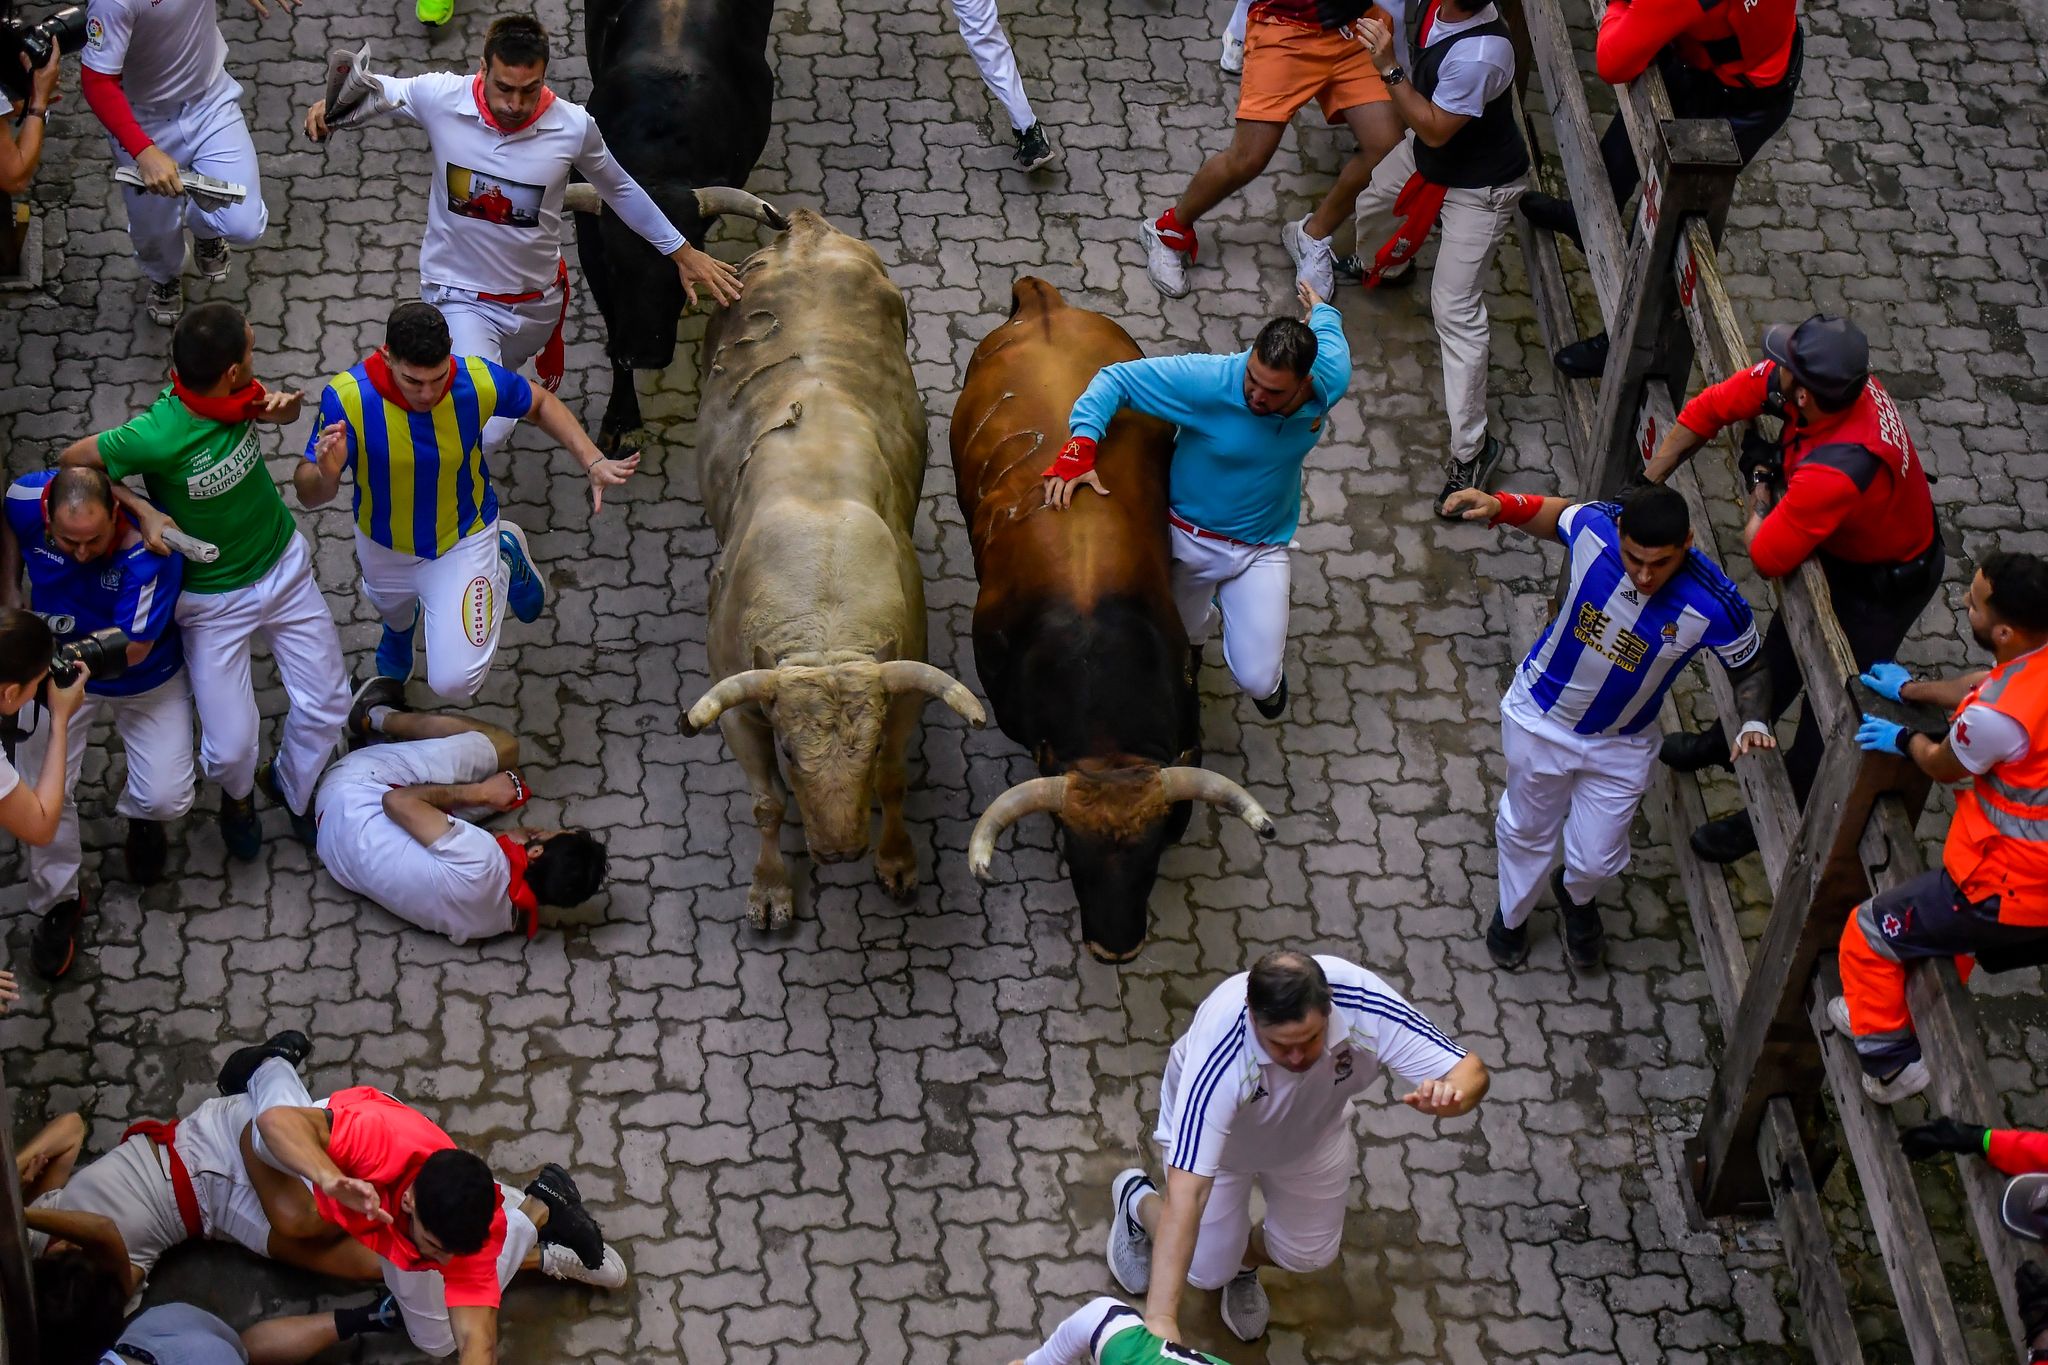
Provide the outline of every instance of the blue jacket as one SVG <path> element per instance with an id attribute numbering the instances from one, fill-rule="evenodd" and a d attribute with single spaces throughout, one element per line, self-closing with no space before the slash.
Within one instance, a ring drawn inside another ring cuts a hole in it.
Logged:
<path id="1" fill-rule="evenodd" d="M 56 473 L 52 470 L 27 474 L 6 488 L 5 517 L 20 546 L 31 590 L 31 603 L 38 614 L 73 616 L 77 624 L 60 638 L 71 639 L 103 628 L 118 627 L 134 641 L 155 641 L 154 649 L 115 681 L 88 680 L 87 691 L 95 696 L 126 697 L 145 693 L 173 677 L 183 665 L 182 642 L 172 614 L 181 589 L 184 561 L 179 555 L 159 556 L 140 543 L 89 564 L 79 564 L 50 544 L 43 509 L 44 490 Z"/>
<path id="2" fill-rule="evenodd" d="M 1228 355 L 1202 354 L 1140 359 L 1101 369 L 1076 403 L 1070 417 L 1070 434 L 1100 440 L 1118 409 L 1128 407 L 1178 425 L 1170 473 L 1169 500 L 1173 512 L 1196 526 L 1253 544 L 1285 544 L 1292 539 L 1300 519 L 1303 463 L 1325 428 L 1327 414 L 1347 391 L 1352 359 L 1337 309 L 1318 303 L 1309 320 L 1319 346 L 1311 372 L 1312 396 L 1298 411 L 1285 417 L 1255 415 L 1244 402 L 1244 384 L 1250 350 Z"/>

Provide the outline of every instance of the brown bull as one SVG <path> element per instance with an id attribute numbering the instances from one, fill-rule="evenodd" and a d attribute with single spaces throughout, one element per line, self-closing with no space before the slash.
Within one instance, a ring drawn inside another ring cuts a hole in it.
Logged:
<path id="1" fill-rule="evenodd" d="M 926 699 L 937 696 L 977 726 L 986 716 L 966 687 L 924 661 L 927 618 L 912 528 L 926 466 L 927 418 L 905 355 L 906 306 L 873 250 L 809 211 L 798 211 L 787 231 L 740 266 L 744 293 L 707 330 L 698 444 L 701 492 L 721 550 L 711 577 L 708 650 L 715 685 L 689 710 L 684 728 L 692 734 L 717 721 L 748 777 L 762 841 L 748 907 L 756 926 L 781 927 L 792 917 L 793 896 L 778 840 L 785 809 L 777 753 L 801 813 L 808 848 L 819 862 L 849 861 L 866 854 L 876 798 L 884 820 L 876 873 L 892 895 L 907 899 L 917 886 L 917 863 L 902 816 L 906 748 Z"/>
<path id="2" fill-rule="evenodd" d="M 1199 712 L 1190 647 L 1172 596 L 1166 499 L 1171 428 L 1135 413 L 1119 413 L 1099 444 L 1097 468 L 1111 496 L 1082 495 L 1063 513 L 1045 508 L 1041 473 L 1066 439 L 1070 408 L 1101 367 L 1141 355 L 1128 335 L 1106 316 L 1070 306 L 1051 285 L 1027 276 L 1015 285 L 1011 316 L 976 348 L 952 422 L 951 441 L 960 502 L 970 530 L 980 588 L 973 625 L 977 670 L 1003 732 L 1030 752 L 1043 776 L 1005 792 L 983 813 L 970 845 L 970 867 L 985 880 L 1000 831 L 1025 814 L 1043 810 L 1057 816 L 1089 950 L 1101 960 L 1127 961 L 1142 947 L 1148 928 L 1147 904 L 1162 853 L 1186 828 L 1192 799 L 1215 801 L 1270 838 L 1272 821 L 1242 787 L 1198 764 Z"/>

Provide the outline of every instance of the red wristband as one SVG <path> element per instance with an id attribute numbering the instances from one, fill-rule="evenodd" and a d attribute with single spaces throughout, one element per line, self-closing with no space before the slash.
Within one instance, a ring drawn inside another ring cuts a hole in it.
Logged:
<path id="1" fill-rule="evenodd" d="M 1508 492 L 1497 492 L 1493 494 L 1500 503 L 1500 511 L 1488 522 L 1489 526 L 1507 525 L 1520 526 L 1532 520 L 1541 509 L 1544 500 L 1541 495 L 1527 495 Z"/>
<path id="2" fill-rule="evenodd" d="M 1093 438 L 1075 435 L 1066 442 L 1051 465 L 1043 471 L 1042 477 L 1072 480 L 1093 471 L 1095 464 L 1097 441 Z"/>

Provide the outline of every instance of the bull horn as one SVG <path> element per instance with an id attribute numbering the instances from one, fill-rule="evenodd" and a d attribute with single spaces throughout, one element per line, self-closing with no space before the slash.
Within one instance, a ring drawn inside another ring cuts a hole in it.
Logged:
<path id="1" fill-rule="evenodd" d="M 752 669 L 735 674 L 716 683 L 686 712 L 682 727 L 685 734 L 693 736 L 710 727 L 723 712 L 739 705 L 767 700 L 773 695 L 776 683 L 776 669 Z"/>
<path id="2" fill-rule="evenodd" d="M 880 664 L 881 683 L 888 692 L 918 691 L 943 701 L 976 729 L 985 726 L 987 717 L 983 707 L 966 686 L 931 664 L 913 660 L 896 660 Z"/>
<path id="3" fill-rule="evenodd" d="M 601 208 L 601 200 L 594 185 L 584 182 L 577 182 L 566 185 L 563 198 L 563 207 L 565 211 L 589 214 L 598 214 Z"/>
<path id="4" fill-rule="evenodd" d="M 1200 767 L 1173 766 L 1161 770 L 1161 780 L 1165 798 L 1169 803 L 1197 800 L 1219 805 L 1242 820 L 1262 838 L 1270 840 L 1276 836 L 1276 826 L 1266 811 L 1245 789 L 1224 775 Z"/>
<path id="5" fill-rule="evenodd" d="M 971 836 L 968 860 L 971 872 L 979 881 L 987 882 L 990 878 L 990 867 L 997 839 L 1008 826 L 1026 815 L 1059 810 L 1063 804 L 1067 779 L 1063 777 L 1039 777 L 1013 786 L 991 803 L 980 818 Z"/>
<path id="6" fill-rule="evenodd" d="M 741 189 L 721 186 L 700 188 L 693 191 L 698 214 L 707 220 L 723 215 L 746 216 L 777 231 L 786 230 L 790 225 L 788 218 L 766 201 Z"/>

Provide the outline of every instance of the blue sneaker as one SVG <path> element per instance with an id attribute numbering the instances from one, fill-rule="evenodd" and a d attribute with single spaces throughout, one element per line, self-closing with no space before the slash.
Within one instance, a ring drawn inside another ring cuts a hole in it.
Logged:
<path id="1" fill-rule="evenodd" d="M 402 631 L 396 630 L 387 624 L 383 626 L 382 636 L 375 652 L 375 665 L 378 676 L 403 684 L 412 678 L 415 665 L 415 639 L 419 618 L 416 613 L 414 625 Z"/>
<path id="2" fill-rule="evenodd" d="M 546 587 L 531 560 L 524 531 L 510 521 L 500 519 L 500 554 L 508 569 L 508 605 L 513 615 L 523 623 L 533 623 L 546 606 Z"/>

